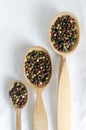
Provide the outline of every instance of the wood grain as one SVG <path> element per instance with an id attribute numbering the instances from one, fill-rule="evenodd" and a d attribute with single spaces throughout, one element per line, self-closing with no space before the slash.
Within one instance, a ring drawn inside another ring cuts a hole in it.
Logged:
<path id="1" fill-rule="evenodd" d="M 16 130 L 21 130 L 21 110 L 20 109 L 16 109 Z"/>
<path id="2" fill-rule="evenodd" d="M 34 110 L 34 130 L 48 130 L 48 125 L 46 112 L 44 106 L 42 98 L 42 95 L 41 94 L 43 93 L 39 92 L 37 94 L 37 99 Z"/>
<path id="3" fill-rule="evenodd" d="M 71 126 L 71 101 L 70 86 L 69 77 L 68 70 L 66 62 L 66 59 L 62 57 L 61 58 L 61 67 L 60 65 L 61 69 L 60 67 L 59 81 L 58 96 L 58 130 L 70 130 Z"/>

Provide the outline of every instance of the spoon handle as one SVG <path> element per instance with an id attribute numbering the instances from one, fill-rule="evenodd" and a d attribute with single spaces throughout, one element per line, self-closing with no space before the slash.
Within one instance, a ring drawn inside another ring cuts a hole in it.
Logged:
<path id="1" fill-rule="evenodd" d="M 65 58 L 61 57 L 60 66 L 59 77 L 59 81 L 58 96 L 58 130 L 70 130 L 71 115 L 71 101 L 70 86 L 69 77 L 67 65 L 66 60 Z"/>
<path id="2" fill-rule="evenodd" d="M 21 110 L 16 110 L 16 130 L 21 130 Z"/>
<path id="3" fill-rule="evenodd" d="M 37 92 L 37 99 L 36 104 L 34 110 L 34 130 L 48 130 L 48 125 L 46 112 L 44 106 L 42 98 L 41 92 Z M 39 91 L 39 90 L 38 89 L 38 91 Z"/>

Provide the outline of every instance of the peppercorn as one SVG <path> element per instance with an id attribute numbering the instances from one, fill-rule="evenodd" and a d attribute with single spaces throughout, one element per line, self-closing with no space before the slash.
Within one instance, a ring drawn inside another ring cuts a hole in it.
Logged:
<path id="1" fill-rule="evenodd" d="M 62 16 L 57 18 L 53 25 L 51 27 L 51 33 L 50 31 L 51 40 L 55 49 L 61 52 L 67 52 L 71 51 L 72 48 L 76 43 L 78 35 L 77 25 L 74 19 L 75 18 L 73 18 L 69 15 L 64 15 Z"/>
<path id="2" fill-rule="evenodd" d="M 9 95 L 11 100 L 13 104 L 16 108 L 20 108 L 24 107 L 24 106 L 27 102 L 28 94 L 27 90 L 24 84 L 20 82 L 18 82 L 18 81 L 14 83 L 12 89 L 9 91 Z"/>
<path id="3" fill-rule="evenodd" d="M 47 84 L 51 76 L 51 61 L 49 55 L 43 51 L 40 51 L 34 50 L 32 51 L 26 55 L 25 67 L 24 65 L 25 69 L 25 72 L 27 77 L 30 81 L 31 83 L 38 87 L 42 86 L 43 85 Z"/>

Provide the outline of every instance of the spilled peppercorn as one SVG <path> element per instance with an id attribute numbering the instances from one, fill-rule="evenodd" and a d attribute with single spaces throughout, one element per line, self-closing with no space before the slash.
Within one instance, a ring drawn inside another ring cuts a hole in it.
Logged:
<path id="1" fill-rule="evenodd" d="M 61 52 L 67 52 L 71 51 L 72 47 L 76 44 L 78 36 L 78 32 L 77 25 L 74 18 L 73 18 L 69 15 L 62 15 L 62 16 L 57 18 L 54 23 L 51 27 L 50 35 L 51 39 L 52 42 L 55 49 Z"/>
<path id="2" fill-rule="evenodd" d="M 20 108 L 24 107 L 24 106 L 27 102 L 28 94 L 27 90 L 24 84 L 18 81 L 16 81 L 13 85 L 13 86 L 9 92 L 10 99 L 12 103 L 16 108 Z"/>
<path id="3" fill-rule="evenodd" d="M 49 55 L 43 51 L 39 50 L 40 51 L 36 50 L 33 50 L 26 55 L 25 66 L 24 65 L 25 69 L 25 72 L 26 76 L 30 81 L 31 83 L 38 87 L 42 87 L 44 85 L 48 83 L 51 76 L 51 61 Z"/>

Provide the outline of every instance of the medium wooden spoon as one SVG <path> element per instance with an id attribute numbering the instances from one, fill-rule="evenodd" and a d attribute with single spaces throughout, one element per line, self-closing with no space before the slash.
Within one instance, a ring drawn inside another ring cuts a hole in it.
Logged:
<path id="1" fill-rule="evenodd" d="M 74 20 L 76 24 L 77 28 L 77 40 L 71 49 L 71 51 L 65 52 L 58 51 L 54 46 L 54 44 L 51 40 L 51 44 L 54 51 L 61 56 L 60 64 L 59 75 L 59 81 L 58 96 L 58 124 L 57 122 L 58 126 L 57 125 L 58 129 L 59 130 L 70 130 L 71 118 L 71 93 L 70 88 L 69 75 L 66 61 L 66 57 L 74 51 L 75 51 L 79 43 L 80 34 L 80 30 L 77 18 L 71 13 L 69 12 L 63 12 L 59 13 L 56 15 L 51 23 L 50 29 L 51 31 L 52 26 L 58 18 L 58 17 L 62 17 L 63 15 L 67 15 L 71 16 Z M 51 33 L 50 35 L 50 41 L 51 39 Z"/>
<path id="2" fill-rule="evenodd" d="M 50 62 L 50 65 L 51 71 L 50 72 L 49 81 L 48 79 L 47 83 L 41 85 L 41 84 L 38 86 L 31 82 L 30 79 L 29 80 L 25 71 L 25 62 L 28 60 L 26 58 L 29 52 L 30 53 L 34 51 L 34 50 L 39 52 L 40 51 L 41 51 L 47 54 L 50 60 L 50 58 L 49 54 L 43 47 L 37 46 L 33 46 L 35 47 L 30 48 L 27 52 L 25 56 L 24 63 L 24 74 L 27 81 L 35 92 L 36 92 L 37 96 L 36 102 L 34 110 L 34 124 L 33 122 L 34 126 L 34 130 L 48 130 L 48 126 L 47 117 L 45 109 L 42 98 L 42 93 L 45 88 L 49 82 L 51 78 L 52 72 L 52 66 Z M 40 63 L 39 61 L 38 64 L 40 66 Z M 41 68 L 39 67 L 38 66 L 38 70 Z M 45 65 L 46 67 L 46 62 Z M 50 61 L 51 63 L 51 60 Z"/>
<path id="3" fill-rule="evenodd" d="M 15 81 L 11 84 L 9 93 L 10 101 L 13 107 L 15 108 L 16 112 L 16 130 L 21 130 L 21 112 L 23 108 L 23 106 L 24 108 L 27 103 L 28 99 L 28 93 L 27 89 L 24 84 L 20 81 Z"/>

